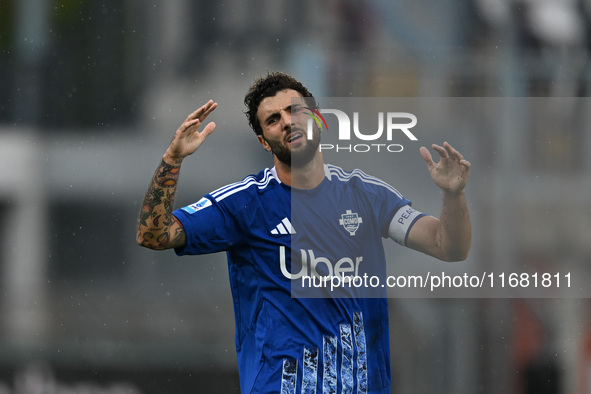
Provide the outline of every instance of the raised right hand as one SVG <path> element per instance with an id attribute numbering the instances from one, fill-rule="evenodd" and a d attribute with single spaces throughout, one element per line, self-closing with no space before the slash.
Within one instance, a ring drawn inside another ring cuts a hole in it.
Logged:
<path id="1" fill-rule="evenodd" d="M 163 158 L 168 164 L 179 164 L 186 157 L 194 153 L 208 136 L 213 132 L 216 126 L 214 122 L 208 123 L 200 133 L 199 128 L 210 113 L 216 109 L 218 104 L 210 100 L 207 103 L 189 115 L 176 132 Z"/>

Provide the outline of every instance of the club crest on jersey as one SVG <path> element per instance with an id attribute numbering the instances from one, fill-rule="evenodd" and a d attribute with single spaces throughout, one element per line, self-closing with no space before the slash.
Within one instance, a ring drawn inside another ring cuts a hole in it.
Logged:
<path id="1" fill-rule="evenodd" d="M 348 231 L 351 236 L 354 236 L 360 225 L 363 221 L 361 217 L 359 217 L 357 213 L 354 213 L 350 210 L 346 210 L 346 213 L 342 214 L 339 220 L 339 224 L 343 226 L 347 232 Z"/>

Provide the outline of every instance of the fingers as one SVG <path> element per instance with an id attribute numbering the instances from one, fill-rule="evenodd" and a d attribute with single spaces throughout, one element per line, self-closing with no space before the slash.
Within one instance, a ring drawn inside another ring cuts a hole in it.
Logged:
<path id="1" fill-rule="evenodd" d="M 206 104 L 202 106 L 189 115 L 187 118 L 177 130 L 167 150 L 168 157 L 179 159 L 181 160 L 185 157 L 194 153 L 208 136 L 214 131 L 216 124 L 211 122 L 205 126 L 200 133 L 199 129 L 206 117 L 217 108 L 217 104 L 210 99 Z"/>
<path id="2" fill-rule="evenodd" d="M 183 129 L 185 130 L 194 126 L 197 126 L 197 128 L 200 124 L 201 123 L 199 119 L 192 119 L 190 120 L 186 120 L 183 124 Z"/>
<path id="3" fill-rule="evenodd" d="M 422 146 L 420 149 L 420 152 L 421 156 L 426 163 L 429 169 L 433 167 L 435 164 L 429 151 L 426 147 Z"/>
<path id="4" fill-rule="evenodd" d="M 202 133 L 203 138 L 205 138 L 211 134 L 215 129 L 216 125 L 214 122 L 210 122 L 210 123 L 206 125 L 206 127 L 202 130 L 201 135 Z"/>
<path id="5" fill-rule="evenodd" d="M 448 142 L 444 142 L 444 147 L 449 156 L 450 157 L 454 159 L 459 161 L 463 160 L 463 155 L 449 144 Z"/>
<path id="6" fill-rule="evenodd" d="M 204 112 L 200 117 L 201 122 L 202 121 L 205 120 L 206 117 L 217 108 L 218 105 L 217 102 L 213 102 L 211 99 L 204 107 L 205 107 Z"/>
<path id="7" fill-rule="evenodd" d="M 449 154 L 447 150 L 444 147 L 434 144 L 433 143 L 432 147 L 439 155 L 441 159 L 445 159 L 449 158 Z M 445 143 L 444 144 L 445 146 Z"/>
<path id="8" fill-rule="evenodd" d="M 471 165 L 469 161 L 464 159 L 463 155 L 447 142 L 444 142 L 442 146 L 435 144 L 432 145 L 432 147 L 438 154 L 441 159 L 448 159 L 459 162 L 462 165 L 469 169 Z M 436 164 L 433 160 L 431 155 L 428 149 L 424 147 L 421 147 L 420 150 L 421 155 L 429 167 L 430 167 Z"/>
<path id="9" fill-rule="evenodd" d="M 196 110 L 188 116 L 187 121 L 192 120 L 197 120 L 197 119 L 202 122 L 209 114 L 217 108 L 218 104 L 212 100 L 209 100 L 208 102 Z"/>
<path id="10" fill-rule="evenodd" d="M 182 134 L 192 134 L 196 132 L 200 126 L 207 116 L 217 108 L 218 104 L 212 100 L 209 100 L 208 102 L 199 108 L 189 115 L 185 121 L 179 129 Z M 215 124 L 213 124 L 212 128 L 208 129 L 206 135 L 209 135 L 215 128 Z"/>
<path id="11" fill-rule="evenodd" d="M 455 160 L 459 161 L 460 164 L 464 166 L 468 169 L 470 168 L 471 164 L 468 160 L 465 160 L 462 154 L 454 148 L 447 142 L 444 142 L 444 146 L 450 157 Z"/>
<path id="12" fill-rule="evenodd" d="M 444 141 L 443 146 L 433 144 L 432 147 L 440 156 L 440 160 L 435 164 L 428 149 L 424 147 L 420 148 L 421 155 L 427 164 L 431 176 L 436 185 L 445 191 L 451 192 L 455 194 L 460 193 L 464 190 L 468 177 L 470 169 L 470 162 L 464 159 L 461 153 L 459 152 L 448 143 Z"/>
<path id="13" fill-rule="evenodd" d="M 443 159 L 449 159 L 462 162 L 464 159 L 463 155 L 449 144 L 448 142 L 444 142 L 442 147 L 433 143 L 432 147 L 439 155 Z"/>

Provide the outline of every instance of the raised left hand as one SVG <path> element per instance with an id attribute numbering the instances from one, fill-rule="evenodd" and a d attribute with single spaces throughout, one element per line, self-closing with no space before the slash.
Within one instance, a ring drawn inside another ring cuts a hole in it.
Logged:
<path id="1" fill-rule="evenodd" d="M 424 147 L 420 147 L 420 154 L 425 161 L 431 176 L 436 185 L 444 191 L 456 194 L 462 193 L 467 183 L 471 163 L 464 159 L 462 154 L 452 147 L 448 142 L 444 142 L 443 146 L 433 144 L 432 147 L 439 155 L 440 159 L 438 163 L 435 163 L 428 149 Z"/>

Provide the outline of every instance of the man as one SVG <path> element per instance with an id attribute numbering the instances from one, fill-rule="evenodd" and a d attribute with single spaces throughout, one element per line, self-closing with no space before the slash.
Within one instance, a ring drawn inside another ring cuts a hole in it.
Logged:
<path id="1" fill-rule="evenodd" d="M 446 261 L 464 260 L 467 256 L 471 241 L 471 228 L 464 192 L 470 165 L 450 144 L 432 145 L 441 158 L 437 164 L 424 146 L 420 151 L 433 180 L 443 191 L 443 206 L 440 218 L 424 215 L 410 207 L 410 202 L 389 185 L 358 170 L 349 172 L 325 163 L 319 148 L 319 128 L 314 128 L 313 138 L 308 139 L 305 130 L 311 94 L 302 84 L 287 74 L 271 73 L 255 82 L 246 96 L 247 116 L 263 148 L 274 155 L 274 167 L 212 192 L 193 204 L 173 212 L 174 195 L 182 159 L 194 153 L 216 127 L 211 122 L 198 132 L 204 121 L 218 106 L 211 100 L 191 114 L 179 128 L 165 153 L 146 194 L 138 222 L 137 243 L 152 249 L 175 249 L 178 254 L 200 254 L 227 251 L 236 323 L 236 343 L 242 392 L 296 393 L 390 393 L 390 377 L 387 300 L 360 297 L 291 298 L 292 285 L 304 276 L 353 278 L 374 271 L 381 272 L 385 263 L 381 237 L 389 237 L 401 244 Z M 347 226 L 346 218 L 356 221 L 354 226 Z"/>

